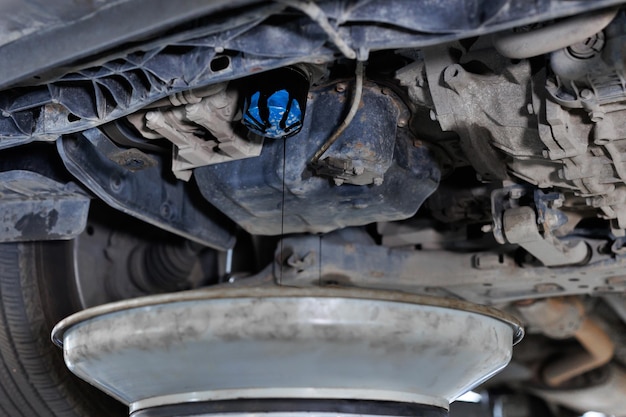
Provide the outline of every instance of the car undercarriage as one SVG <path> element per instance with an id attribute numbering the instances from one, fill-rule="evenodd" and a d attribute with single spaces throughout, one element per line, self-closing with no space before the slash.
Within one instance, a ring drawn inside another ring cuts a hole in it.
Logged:
<path id="1" fill-rule="evenodd" d="M 41 2 L 10 0 L 0 21 L 0 299 L 0 415 L 92 417 L 102 415 L 145 417 L 283 414 L 343 415 L 521 417 L 626 416 L 626 10 L 618 0 L 361 0 L 191 1 Z M 460 412 L 458 397 L 474 388 L 480 402 Z"/>

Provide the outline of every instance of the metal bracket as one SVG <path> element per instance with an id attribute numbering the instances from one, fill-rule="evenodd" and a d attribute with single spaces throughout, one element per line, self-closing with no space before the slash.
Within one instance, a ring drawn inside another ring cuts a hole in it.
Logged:
<path id="1" fill-rule="evenodd" d="M 512 208 L 504 212 L 503 217 L 503 227 L 506 238 L 510 243 L 518 244 L 531 254 L 542 262 L 545 266 L 552 266 L 573 265 L 582 263 L 589 257 L 589 250 L 586 244 L 581 240 L 570 245 L 554 237 L 546 229 L 543 235 L 539 232 L 537 224 L 537 217 L 534 209 L 527 206 Z"/>
<path id="2" fill-rule="evenodd" d="M 199 207 L 191 197 L 190 186 L 180 181 L 163 179 L 162 174 L 165 162 L 160 155 L 152 155 L 148 157 L 151 162 L 143 169 L 139 169 L 134 165 L 130 167 L 119 165 L 113 155 L 119 155 L 122 150 L 115 145 L 98 129 L 91 129 L 72 136 L 65 136 L 57 142 L 57 147 L 67 169 L 90 190 L 110 206 L 146 222 L 186 238 L 219 250 L 227 250 L 235 244 L 235 238 L 226 225 L 231 224 L 221 214 L 207 205 Z"/>
<path id="3" fill-rule="evenodd" d="M 238 96 L 237 91 L 227 89 L 227 83 L 221 83 L 209 87 L 200 92 L 201 96 L 194 96 L 188 91 L 184 102 L 171 101 L 180 105 L 174 108 L 150 110 L 145 115 L 145 120 L 133 118 L 129 119 L 140 131 L 145 132 L 146 128 L 159 134 L 172 142 L 175 146 L 172 164 L 172 171 L 177 178 L 187 181 L 191 178 L 193 168 L 235 160 L 259 156 L 263 147 L 263 138 L 255 135 L 243 136 L 235 130 L 234 121 L 237 117 Z M 201 127 L 211 133 L 212 139 L 204 138 L 198 134 Z"/>
<path id="4" fill-rule="evenodd" d="M 393 248 L 375 245 L 360 229 L 344 229 L 321 237 L 315 236 L 297 236 L 283 239 L 283 256 L 277 252 L 274 274 L 282 285 L 299 287 L 333 285 L 375 289 L 391 289 L 412 293 L 450 297 L 457 297 L 480 304 L 493 304 L 563 295 L 622 292 L 626 289 L 626 280 L 616 279 L 626 265 L 626 256 L 605 256 L 595 253 L 589 262 L 581 266 L 550 268 L 542 266 L 519 266 L 513 257 L 506 253 L 490 252 L 454 252 L 443 250 L 410 250 L 405 247 Z M 593 241 L 592 246 L 601 242 Z"/>

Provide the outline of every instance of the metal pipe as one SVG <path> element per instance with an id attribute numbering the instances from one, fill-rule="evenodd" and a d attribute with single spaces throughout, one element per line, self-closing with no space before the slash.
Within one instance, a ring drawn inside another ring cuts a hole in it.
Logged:
<path id="1" fill-rule="evenodd" d="M 579 342 L 583 346 L 584 351 L 564 357 L 564 358 L 551 363 L 544 369 L 543 376 L 545 382 L 552 387 L 556 387 L 573 378 L 600 367 L 609 363 L 613 356 L 615 348 L 613 343 L 605 331 L 601 328 L 592 320 L 587 318 L 581 325 L 574 335 Z"/>
<path id="2" fill-rule="evenodd" d="M 311 161 L 311 165 L 315 166 L 324 154 L 336 141 L 350 124 L 358 111 L 362 96 L 364 72 L 364 63 L 361 61 L 357 61 L 356 66 L 355 87 L 350 110 L 341 124 L 333 134 L 322 146 L 315 154 Z"/>
<path id="3" fill-rule="evenodd" d="M 613 358 L 615 348 L 613 342 L 604 330 L 592 319 L 585 315 L 584 306 L 578 298 L 574 297 L 554 298 L 516 306 L 527 322 L 549 337 L 557 339 L 576 338 L 582 347 L 580 351 L 568 355 L 549 363 L 544 369 L 542 375 L 544 381 L 548 386 L 556 387 L 577 376 L 605 365 Z"/>
<path id="4" fill-rule="evenodd" d="M 512 32 L 498 33 L 493 39 L 494 46 L 501 55 L 514 59 L 525 59 L 555 51 L 580 42 L 603 30 L 616 16 L 618 9 L 612 8 L 591 13 L 587 13 L 575 16 L 544 27 L 527 32 Z"/>

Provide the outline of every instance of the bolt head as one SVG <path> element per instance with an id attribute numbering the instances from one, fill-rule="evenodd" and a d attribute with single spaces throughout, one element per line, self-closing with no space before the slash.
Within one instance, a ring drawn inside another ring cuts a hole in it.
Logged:
<path id="1" fill-rule="evenodd" d="M 524 194 L 523 190 L 519 189 L 512 189 L 511 191 L 510 189 L 509 195 L 511 199 L 517 199 L 521 198 Z"/>
<path id="2" fill-rule="evenodd" d="M 583 89 L 580 93 L 581 98 L 585 100 L 588 100 L 592 99 L 594 95 L 592 91 L 588 89 Z"/>

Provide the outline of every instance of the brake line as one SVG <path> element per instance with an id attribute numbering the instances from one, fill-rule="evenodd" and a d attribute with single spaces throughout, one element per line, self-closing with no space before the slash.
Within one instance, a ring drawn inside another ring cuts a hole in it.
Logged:
<path id="1" fill-rule="evenodd" d="M 364 71 L 364 61 L 357 61 L 356 66 L 356 72 L 355 87 L 350 110 L 341 124 L 337 129 L 315 154 L 311 160 L 311 165 L 316 165 L 319 160 L 330 147 L 341 135 L 350 124 L 354 118 L 358 110 L 361 100 L 363 87 Z"/>

